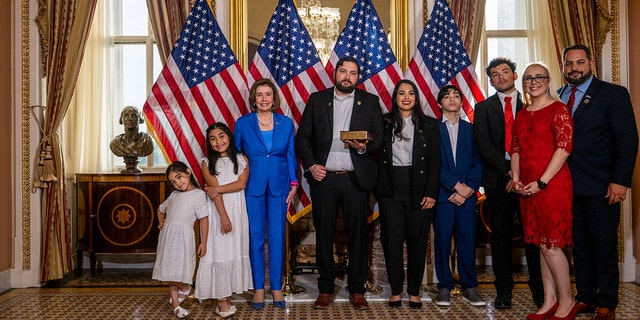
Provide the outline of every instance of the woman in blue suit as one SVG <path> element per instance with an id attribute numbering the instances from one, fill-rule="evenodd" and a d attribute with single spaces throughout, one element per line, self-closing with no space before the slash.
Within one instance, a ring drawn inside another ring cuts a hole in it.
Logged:
<path id="1" fill-rule="evenodd" d="M 268 241 L 270 288 L 272 293 L 274 306 L 285 309 L 284 297 L 281 291 L 284 261 L 285 228 L 287 209 L 293 198 L 299 185 L 297 177 L 297 163 L 294 148 L 294 127 L 291 119 L 274 111 L 280 107 L 280 100 L 277 89 L 271 80 L 262 78 L 256 81 L 250 89 L 249 103 L 253 112 L 238 119 L 233 130 L 237 148 L 248 157 L 250 173 L 245 192 L 249 221 L 250 243 L 250 258 L 255 292 L 251 306 L 256 310 L 264 308 L 265 258 L 264 246 L 266 225 Z"/>

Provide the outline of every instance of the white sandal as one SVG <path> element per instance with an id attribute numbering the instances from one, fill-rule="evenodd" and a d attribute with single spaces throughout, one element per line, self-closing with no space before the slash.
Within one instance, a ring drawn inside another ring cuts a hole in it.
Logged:
<path id="1" fill-rule="evenodd" d="M 216 306 L 216 308 L 215 313 L 222 318 L 227 318 L 232 316 L 236 314 L 237 310 L 237 308 L 233 305 L 229 304 L 229 309 L 225 311 L 220 311 L 219 306 Z"/>
<path id="2" fill-rule="evenodd" d="M 173 311 L 176 316 L 180 319 L 187 317 L 190 313 L 190 311 L 179 306 L 173 310 Z"/>
<path id="3" fill-rule="evenodd" d="M 178 290 L 178 302 L 179 304 L 183 302 L 191 293 L 192 288 L 191 285 L 189 285 L 188 290 L 184 292 L 180 290 Z M 173 301 L 171 297 L 170 296 L 169 303 L 173 305 Z M 183 295 L 183 297 L 180 297 L 180 295 Z"/>

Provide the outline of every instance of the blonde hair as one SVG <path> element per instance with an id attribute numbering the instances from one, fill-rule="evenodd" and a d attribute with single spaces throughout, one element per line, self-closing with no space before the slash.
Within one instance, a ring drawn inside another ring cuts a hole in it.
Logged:
<path id="1" fill-rule="evenodd" d="M 531 97 L 528 92 L 525 91 L 525 75 L 528 69 L 536 66 L 541 67 L 544 71 L 549 80 L 548 86 L 546 92 L 546 96 L 551 99 L 555 101 L 562 101 L 557 93 L 557 89 L 551 76 L 548 68 L 545 63 L 541 62 L 532 62 L 527 65 L 524 70 L 522 74 L 523 101 L 524 106 L 529 106 L 532 102 Z"/>

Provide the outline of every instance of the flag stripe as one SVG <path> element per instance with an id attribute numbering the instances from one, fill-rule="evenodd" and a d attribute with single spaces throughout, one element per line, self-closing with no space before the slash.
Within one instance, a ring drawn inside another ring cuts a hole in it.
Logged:
<path id="1" fill-rule="evenodd" d="M 378 15 L 371 0 L 356 0 L 354 6 L 350 12 L 347 22 L 336 42 L 334 49 L 325 68 L 327 74 L 333 75 L 337 61 L 341 58 L 347 56 L 354 58 L 360 66 L 360 78 L 357 84 L 359 88 L 379 96 L 381 107 L 385 112 L 391 110 L 392 104 L 391 94 L 396 83 L 402 79 L 402 71 L 392 50 Z"/>
<path id="2" fill-rule="evenodd" d="M 179 159 L 189 165 L 197 179 L 202 183 L 200 160 L 204 155 L 206 139 L 204 132 L 210 123 L 223 122 L 232 127 L 236 118 L 248 112 L 246 102 L 247 92 L 246 79 L 206 0 L 196 0 L 180 35 L 144 106 L 143 111 L 150 124 L 150 131 L 156 137 L 161 149 L 171 163 Z"/>
<path id="3" fill-rule="evenodd" d="M 441 115 L 441 111 L 437 104 L 437 96 L 438 89 L 434 82 L 427 80 L 431 78 L 428 70 L 424 69 L 424 75 L 419 76 L 415 76 L 415 74 L 420 74 L 419 64 L 422 64 L 422 57 L 419 55 L 409 62 L 408 74 L 407 74 L 406 78 L 415 82 L 419 90 L 422 94 L 420 96 L 422 109 L 426 114 L 435 118 L 439 118 Z M 433 94 L 435 89 L 436 95 Z"/>
<path id="4" fill-rule="evenodd" d="M 437 95 L 440 89 L 448 84 L 454 85 L 460 89 L 462 94 L 462 108 L 461 117 L 473 123 L 474 117 L 474 105 L 484 99 L 484 93 L 479 85 L 472 65 L 462 41 L 449 7 L 445 0 L 437 0 L 425 27 L 404 77 L 415 82 L 420 92 L 422 105 L 426 114 L 441 117 L 441 112 L 437 102 Z"/>

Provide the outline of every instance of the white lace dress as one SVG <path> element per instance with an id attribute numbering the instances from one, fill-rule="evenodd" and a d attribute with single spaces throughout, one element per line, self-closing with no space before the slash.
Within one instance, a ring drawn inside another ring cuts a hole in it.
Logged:
<path id="1" fill-rule="evenodd" d="M 210 201 L 211 214 L 209 220 L 209 236 L 207 242 L 207 254 L 200 259 L 194 294 L 197 299 L 221 299 L 230 296 L 234 293 L 241 293 L 253 287 L 249 256 L 249 241 L 248 218 L 244 190 L 233 193 L 223 194 L 224 205 L 232 225 L 232 233 L 222 234 L 219 214 L 214 204 Z M 233 171 L 233 162 L 227 157 L 218 159 L 216 163 L 217 178 L 220 185 L 227 184 L 237 180 L 239 175 L 247 165 L 245 158 L 238 154 L 238 176 Z M 206 157 L 203 161 L 207 161 Z"/>
<path id="2" fill-rule="evenodd" d="M 196 219 L 201 219 L 209 215 L 210 207 L 208 197 L 202 189 L 195 189 L 187 192 L 173 191 L 167 199 L 159 206 L 159 210 L 165 213 L 165 223 L 163 229 L 159 233 L 155 264 L 153 269 L 152 278 L 156 280 L 180 282 L 190 284 L 192 283 L 196 264 L 196 252 L 194 226 Z"/>

